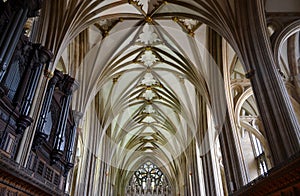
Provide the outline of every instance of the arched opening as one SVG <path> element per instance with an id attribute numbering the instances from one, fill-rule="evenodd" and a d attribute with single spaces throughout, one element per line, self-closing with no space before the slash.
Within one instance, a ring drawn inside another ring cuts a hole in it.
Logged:
<path id="1" fill-rule="evenodd" d="M 159 168 L 154 164 L 150 161 L 147 161 L 141 165 L 136 171 L 134 171 L 129 183 L 127 187 L 126 188 L 126 195 L 130 196 L 131 195 L 139 194 L 140 195 L 171 195 L 171 193 L 172 187 L 170 186 L 167 178 Z"/>

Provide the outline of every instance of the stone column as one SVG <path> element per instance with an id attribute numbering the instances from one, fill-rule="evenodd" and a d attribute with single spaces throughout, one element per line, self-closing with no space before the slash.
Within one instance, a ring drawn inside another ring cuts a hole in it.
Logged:
<path id="1" fill-rule="evenodd" d="M 219 138 L 224 167 L 225 170 L 227 187 L 229 192 L 236 190 L 248 182 L 247 178 L 247 172 L 244 164 L 243 163 L 243 156 L 238 143 L 238 136 L 234 129 L 232 128 L 230 120 L 229 113 L 227 112 L 222 130 L 220 133 Z M 207 30 L 208 44 L 208 48 L 210 53 L 219 67 L 221 73 L 224 77 L 224 67 L 222 57 L 223 53 L 222 48 L 222 37 L 216 32 L 213 29 L 209 28 Z M 231 78 L 226 78 L 224 80 L 228 80 Z M 230 106 L 228 106 L 230 111 Z M 229 82 L 225 81 L 223 82 Z"/>
<path id="2" fill-rule="evenodd" d="M 201 195 L 201 191 L 200 186 L 202 186 L 200 183 L 199 175 L 199 171 L 197 161 L 198 163 L 196 149 L 197 147 L 195 139 L 193 139 L 190 144 L 188 148 L 186 154 L 188 155 L 188 159 L 187 163 L 188 163 L 187 169 L 187 173 L 189 180 L 189 184 L 188 182 L 187 186 L 191 186 L 190 189 L 191 190 L 190 193 L 191 196 Z"/>
<path id="3" fill-rule="evenodd" d="M 185 164 L 181 164 L 181 169 L 183 173 L 184 187 L 184 195 L 188 195 L 191 196 L 192 194 L 192 189 L 190 181 L 190 174 L 189 176 L 190 171 L 190 167 L 191 157 L 189 157 L 190 153 L 189 154 L 190 148 L 189 150 L 190 146 L 186 149 L 185 153 L 186 151 L 187 157 L 183 152 L 180 158 L 181 160 L 180 162 Z M 164 193 L 166 193 L 165 186 L 163 186 Z"/>
<path id="4" fill-rule="evenodd" d="M 212 160 L 210 150 L 210 141 L 208 141 L 208 137 L 205 137 L 208 131 L 207 107 L 206 102 L 205 104 L 204 98 L 199 95 L 198 108 L 198 109 L 200 116 L 198 123 L 199 125 L 199 130 L 198 130 L 196 135 L 199 145 L 201 157 L 204 183 L 205 191 L 206 195 L 216 195 L 216 189 L 215 185 L 214 172 L 212 166 Z"/>
<path id="5" fill-rule="evenodd" d="M 207 195 L 214 195 L 218 194 L 216 192 L 215 182 L 212 165 L 211 153 L 209 152 L 202 156 L 203 171 L 204 175 L 205 189 Z"/>
<path id="6" fill-rule="evenodd" d="M 237 190 L 248 182 L 247 178 L 247 173 L 243 164 L 243 157 L 240 150 L 239 145 L 236 143 L 237 139 L 237 135 L 234 133 L 230 123 L 229 114 L 227 113 L 224 126 L 221 133 L 220 132 L 219 138 L 224 167 L 226 179 L 227 187 L 227 188 L 230 194 L 231 193 Z"/>
<path id="7" fill-rule="evenodd" d="M 276 68 L 269 37 L 267 33 L 266 20 L 265 16 L 264 1 L 260 0 L 252 0 L 250 1 L 242 0 L 240 1 L 236 1 L 237 13 L 236 28 L 237 34 L 237 41 L 240 58 L 246 70 L 246 77 L 250 79 L 264 127 L 266 135 L 270 148 L 275 166 L 287 159 L 300 150 L 300 128 L 289 98 L 287 91 L 281 78 Z"/>
<path id="8" fill-rule="evenodd" d="M 228 190 L 230 192 L 236 190 L 240 187 L 247 183 L 247 172 L 243 163 L 243 156 L 238 143 L 238 136 L 237 134 L 231 125 L 231 120 L 227 111 L 223 127 L 220 133 L 219 138 L 224 167 L 225 171 Z M 208 27 L 207 31 L 208 45 L 208 49 L 213 58 L 218 66 L 225 80 L 230 78 L 226 78 L 223 73 L 224 73 L 222 55 L 223 55 L 222 46 L 222 37 L 216 32 L 212 29 Z M 228 107 L 229 110 L 233 108 Z M 223 82 L 228 82 L 227 80 Z"/>

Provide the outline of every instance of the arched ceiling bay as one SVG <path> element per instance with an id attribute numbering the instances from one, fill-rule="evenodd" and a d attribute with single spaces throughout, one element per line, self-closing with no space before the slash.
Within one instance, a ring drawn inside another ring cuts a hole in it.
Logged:
<path id="1" fill-rule="evenodd" d="M 171 177 L 178 166 L 174 161 L 186 148 L 199 130 L 199 117 L 202 113 L 197 109 L 200 96 L 204 97 L 213 114 L 216 125 L 220 124 L 226 108 L 223 81 L 221 74 L 208 53 L 205 46 L 206 32 L 206 26 L 197 20 L 190 18 L 191 13 L 184 9 L 182 11 L 189 14 L 183 14 L 179 17 L 172 15 L 172 6 L 168 8 L 169 4 L 163 1 L 104 1 L 98 5 L 95 5 L 95 10 L 102 6 L 104 10 L 100 15 L 101 20 L 96 22 L 92 28 L 94 32 L 90 35 L 101 35 L 102 39 L 98 42 L 94 43 L 82 66 L 87 66 L 85 70 L 91 72 L 90 80 L 83 89 L 96 89 L 97 94 L 96 98 L 98 119 L 103 129 L 103 136 L 109 140 L 111 151 L 110 157 L 106 157 L 107 161 L 115 167 L 130 170 L 135 170 L 141 160 L 146 156 L 152 158 L 158 166 L 168 165 L 167 171 Z M 93 98 L 93 92 L 86 95 Z"/>

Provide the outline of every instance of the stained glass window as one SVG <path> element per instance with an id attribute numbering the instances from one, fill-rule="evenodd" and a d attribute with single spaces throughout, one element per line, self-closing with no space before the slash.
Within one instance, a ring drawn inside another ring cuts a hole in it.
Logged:
<path id="1" fill-rule="evenodd" d="M 139 169 L 134 173 L 133 180 L 134 180 L 136 185 L 142 186 L 144 188 L 147 182 L 150 182 L 151 184 L 151 188 L 154 186 L 164 185 L 164 176 L 163 174 L 158 167 L 149 161 L 142 165 L 141 165 Z"/>
<path id="2" fill-rule="evenodd" d="M 161 170 L 154 164 L 150 161 L 147 161 L 138 168 L 134 173 L 132 177 L 129 186 L 129 190 L 127 191 L 131 190 L 131 191 L 135 190 L 136 194 L 138 192 L 144 193 L 161 194 L 163 193 L 167 195 L 170 191 L 170 189 L 167 178 L 166 178 Z"/>

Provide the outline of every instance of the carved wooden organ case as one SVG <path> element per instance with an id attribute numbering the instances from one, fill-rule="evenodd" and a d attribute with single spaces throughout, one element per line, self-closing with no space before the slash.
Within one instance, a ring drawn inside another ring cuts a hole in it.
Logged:
<path id="1" fill-rule="evenodd" d="M 0 86 L 0 151 L 10 159 L 14 159 L 25 129 L 32 124 L 33 120 L 29 115 L 36 89 L 42 72 L 43 66 L 49 62 L 52 57 L 52 53 L 39 44 L 30 42 L 23 29 L 24 24 L 28 17 L 34 17 L 41 5 L 34 1 L 30 3 L 26 1 L 12 1 L 14 0 L 4 3 L 0 1 Z"/>
<path id="2" fill-rule="evenodd" d="M 52 183 L 60 189 L 63 189 L 65 177 L 66 177 L 69 171 L 73 166 L 73 152 L 76 139 L 76 124 L 74 120 L 73 114 L 70 108 L 70 103 L 73 92 L 78 86 L 74 79 L 68 75 L 56 70 L 48 85 L 41 111 L 37 124 L 34 141 L 33 142 L 32 151 L 27 165 L 29 169 L 35 172 L 35 176 L 43 178 Z"/>
<path id="3" fill-rule="evenodd" d="M 24 29 L 24 25 L 27 19 L 31 17 L 36 17 L 43 2 L 42 0 L 10 0 L 5 2 L 0 1 L 0 175 L 0 195 L 28 193 L 30 195 L 60 195 L 64 190 L 66 177 L 69 171 L 73 166 L 73 154 L 74 144 L 76 140 L 76 126 L 70 106 L 73 91 L 77 88 L 77 84 L 73 78 L 56 70 L 53 76 L 49 81 L 42 103 L 36 103 L 42 105 L 39 116 L 34 120 L 30 114 L 38 85 L 43 73 L 43 69 L 47 69 L 48 64 L 53 57 L 52 53 L 40 44 L 31 42 Z M 27 136 L 23 133 L 30 126 L 33 133 L 32 149 L 29 155 L 27 163 L 20 165 L 16 160 L 22 149 L 21 141 Z"/>

